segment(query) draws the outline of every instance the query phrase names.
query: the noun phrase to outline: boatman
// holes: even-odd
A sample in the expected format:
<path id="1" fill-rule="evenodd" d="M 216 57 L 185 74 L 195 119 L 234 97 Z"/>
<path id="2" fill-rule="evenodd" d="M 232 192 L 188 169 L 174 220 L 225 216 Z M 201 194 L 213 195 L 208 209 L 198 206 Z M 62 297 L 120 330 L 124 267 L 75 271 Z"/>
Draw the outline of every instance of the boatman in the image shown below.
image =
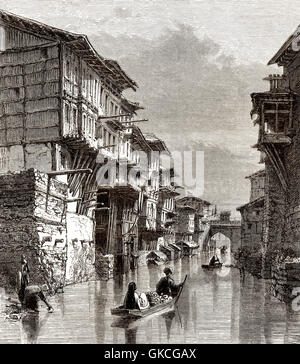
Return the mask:
<path id="1" fill-rule="evenodd" d="M 209 263 L 209 266 L 212 267 L 213 267 L 218 264 L 222 264 L 221 263 L 217 255 L 214 255 L 211 259 Z"/>
<path id="2" fill-rule="evenodd" d="M 178 285 L 176 285 L 172 277 L 173 272 L 172 272 L 171 268 L 168 267 L 164 269 L 164 271 L 165 277 L 161 278 L 156 287 L 156 291 L 159 295 L 163 295 L 172 296 L 172 297 L 176 296 L 180 288 L 181 286 L 182 288 L 182 283 Z"/>

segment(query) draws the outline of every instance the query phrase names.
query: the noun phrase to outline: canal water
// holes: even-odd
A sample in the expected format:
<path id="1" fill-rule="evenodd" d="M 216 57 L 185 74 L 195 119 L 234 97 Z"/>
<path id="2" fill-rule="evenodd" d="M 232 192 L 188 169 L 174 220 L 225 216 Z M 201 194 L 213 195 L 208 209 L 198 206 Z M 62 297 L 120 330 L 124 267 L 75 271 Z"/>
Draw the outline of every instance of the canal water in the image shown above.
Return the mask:
<path id="1" fill-rule="evenodd" d="M 233 268 L 223 268 L 219 271 L 204 271 L 200 266 L 207 262 L 208 256 L 200 255 L 185 258 L 174 263 L 174 279 L 180 283 L 188 273 L 187 281 L 176 310 L 130 323 L 111 316 L 110 309 L 122 302 L 129 281 L 136 281 L 139 291 L 148 291 L 154 288 L 162 273 L 163 267 L 143 267 L 108 282 L 95 281 L 66 287 L 65 292 L 50 299 L 55 311 L 50 315 L 42 305 L 39 315 L 29 315 L 20 321 L 13 322 L 0 315 L 0 343 L 104 343 L 156 344 L 231 343 L 256 343 L 260 344 L 300 343 L 300 314 L 292 310 L 271 296 L 269 283 L 263 280 L 258 280 L 247 274 L 243 282 L 238 270 Z M 3 293 L 0 297 L 0 311 L 4 310 L 6 302 Z"/>

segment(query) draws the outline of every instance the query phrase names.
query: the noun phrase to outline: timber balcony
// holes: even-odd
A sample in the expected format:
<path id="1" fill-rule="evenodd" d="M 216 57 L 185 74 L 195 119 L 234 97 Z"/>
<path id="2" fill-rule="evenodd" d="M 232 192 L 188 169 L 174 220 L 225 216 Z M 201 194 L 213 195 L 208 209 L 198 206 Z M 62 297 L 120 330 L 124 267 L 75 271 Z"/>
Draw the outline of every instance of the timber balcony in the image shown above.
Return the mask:
<path id="1" fill-rule="evenodd" d="M 157 228 L 157 221 L 155 217 L 151 217 L 142 215 L 142 216 L 139 217 L 139 227 L 140 231 L 142 231 L 155 232 Z"/>
<path id="2" fill-rule="evenodd" d="M 94 154 L 96 154 L 98 150 L 98 141 L 96 140 L 95 123 L 96 122 L 92 121 L 87 122 L 81 121 L 71 124 L 65 122 L 63 126 L 63 139 L 65 143 L 69 145 L 72 149 L 79 150 L 85 150 Z"/>
<path id="3" fill-rule="evenodd" d="M 178 215 L 177 213 L 169 211 L 160 207 L 158 207 L 157 210 L 158 217 L 157 220 L 157 230 L 169 233 L 174 229 L 174 225 L 176 224 Z M 163 211 L 166 212 L 166 216 L 164 219 L 163 216 Z"/>
<path id="4" fill-rule="evenodd" d="M 159 189 L 160 195 L 164 197 L 175 197 L 180 195 L 181 194 L 177 192 L 175 187 L 171 185 L 160 185 Z"/>
<path id="5" fill-rule="evenodd" d="M 254 93 L 251 95 L 253 106 L 250 116 L 257 115 L 257 117 L 253 124 L 259 125 L 259 132 L 258 143 L 254 146 L 259 149 L 263 145 L 267 144 L 288 145 L 291 143 L 291 138 L 294 134 L 293 123 L 293 115 L 294 93 L 288 89 L 287 83 L 284 77 L 279 75 L 271 75 L 264 79 L 270 82 L 270 91 L 259 93 Z"/>
<path id="6" fill-rule="evenodd" d="M 283 189 L 287 190 L 288 178 L 283 159 L 283 154 L 284 148 L 288 146 L 292 143 L 292 139 L 295 134 L 293 122 L 293 109 L 295 101 L 295 94 L 290 90 L 287 82 L 284 76 L 276 75 L 270 75 L 264 79 L 270 82 L 270 90 L 266 92 L 254 93 L 251 95 L 253 106 L 250 116 L 257 115 L 253 125 L 259 125 L 259 130 L 258 143 L 254 146 L 268 158 L 272 164 L 281 182 Z"/>

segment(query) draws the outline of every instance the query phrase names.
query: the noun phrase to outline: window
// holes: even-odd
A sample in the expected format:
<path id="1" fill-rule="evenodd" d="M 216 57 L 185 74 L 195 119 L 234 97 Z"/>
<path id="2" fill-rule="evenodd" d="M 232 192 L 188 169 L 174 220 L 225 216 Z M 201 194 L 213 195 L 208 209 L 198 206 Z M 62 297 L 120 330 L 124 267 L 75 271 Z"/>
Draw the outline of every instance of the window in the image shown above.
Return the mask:
<path id="1" fill-rule="evenodd" d="M 0 51 L 5 51 L 6 49 L 5 34 L 5 29 L 4 27 L 0 27 Z"/>
<path id="2" fill-rule="evenodd" d="M 77 84 L 78 82 L 78 69 L 75 65 L 74 72 L 74 83 Z"/>
<path id="3" fill-rule="evenodd" d="M 105 96 L 105 113 L 108 114 L 109 113 L 108 109 L 108 105 L 109 99 L 107 93 Z"/>
<path id="4" fill-rule="evenodd" d="M 90 137 L 92 133 L 92 121 L 90 117 L 88 119 L 88 133 Z"/>
<path id="5" fill-rule="evenodd" d="M 69 123 L 70 117 L 70 108 L 68 104 L 65 104 L 65 122 Z"/>
<path id="6" fill-rule="evenodd" d="M 65 111 L 64 115 L 65 123 L 65 132 L 66 134 L 69 133 L 70 129 L 70 108 L 68 104 L 65 104 Z"/>
<path id="7" fill-rule="evenodd" d="M 98 82 L 99 81 L 95 80 L 94 85 L 94 95 L 95 101 L 97 104 L 97 94 Z"/>
<path id="8" fill-rule="evenodd" d="M 116 138 L 117 137 L 113 136 L 112 144 L 115 145 L 116 143 Z M 115 152 L 116 147 L 114 146 L 112 149 L 113 152 Z"/>
<path id="9" fill-rule="evenodd" d="M 92 94 L 93 90 L 92 79 L 92 75 L 90 75 L 89 78 L 89 88 L 90 98 L 94 97 L 93 96 Z"/>
<path id="10" fill-rule="evenodd" d="M 70 62 L 68 59 L 66 62 L 66 76 L 69 80 L 70 78 Z"/>
<path id="11" fill-rule="evenodd" d="M 77 127 L 77 111 L 74 107 L 73 110 L 73 126 L 75 130 Z"/>
<path id="12" fill-rule="evenodd" d="M 87 122 L 87 118 L 86 114 L 83 114 L 83 124 L 82 128 L 83 134 L 86 134 Z"/>
<path id="13" fill-rule="evenodd" d="M 47 59 L 48 57 L 48 52 L 47 48 L 41 48 L 41 55 L 43 59 Z"/>
<path id="14" fill-rule="evenodd" d="M 87 70 L 83 69 L 83 76 L 82 85 L 84 91 L 86 88 L 86 71 Z"/>
<path id="15" fill-rule="evenodd" d="M 103 95 L 104 91 L 102 87 L 100 85 L 100 103 L 103 107 Z"/>

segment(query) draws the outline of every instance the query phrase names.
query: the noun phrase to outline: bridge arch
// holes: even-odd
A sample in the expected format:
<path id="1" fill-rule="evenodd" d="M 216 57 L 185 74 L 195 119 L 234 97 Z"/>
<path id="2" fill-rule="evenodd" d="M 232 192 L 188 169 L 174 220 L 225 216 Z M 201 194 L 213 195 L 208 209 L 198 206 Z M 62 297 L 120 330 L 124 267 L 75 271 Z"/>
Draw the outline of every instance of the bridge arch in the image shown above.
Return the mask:
<path id="1" fill-rule="evenodd" d="M 212 221 L 209 225 L 209 230 L 205 240 L 203 243 L 203 250 L 206 250 L 208 246 L 209 240 L 215 235 L 219 233 L 220 233 L 225 236 L 230 240 L 231 244 L 230 243 L 231 252 L 234 253 L 240 248 L 241 244 L 241 223 L 239 222 L 231 221 L 224 223 L 225 222 L 216 221 Z"/>

